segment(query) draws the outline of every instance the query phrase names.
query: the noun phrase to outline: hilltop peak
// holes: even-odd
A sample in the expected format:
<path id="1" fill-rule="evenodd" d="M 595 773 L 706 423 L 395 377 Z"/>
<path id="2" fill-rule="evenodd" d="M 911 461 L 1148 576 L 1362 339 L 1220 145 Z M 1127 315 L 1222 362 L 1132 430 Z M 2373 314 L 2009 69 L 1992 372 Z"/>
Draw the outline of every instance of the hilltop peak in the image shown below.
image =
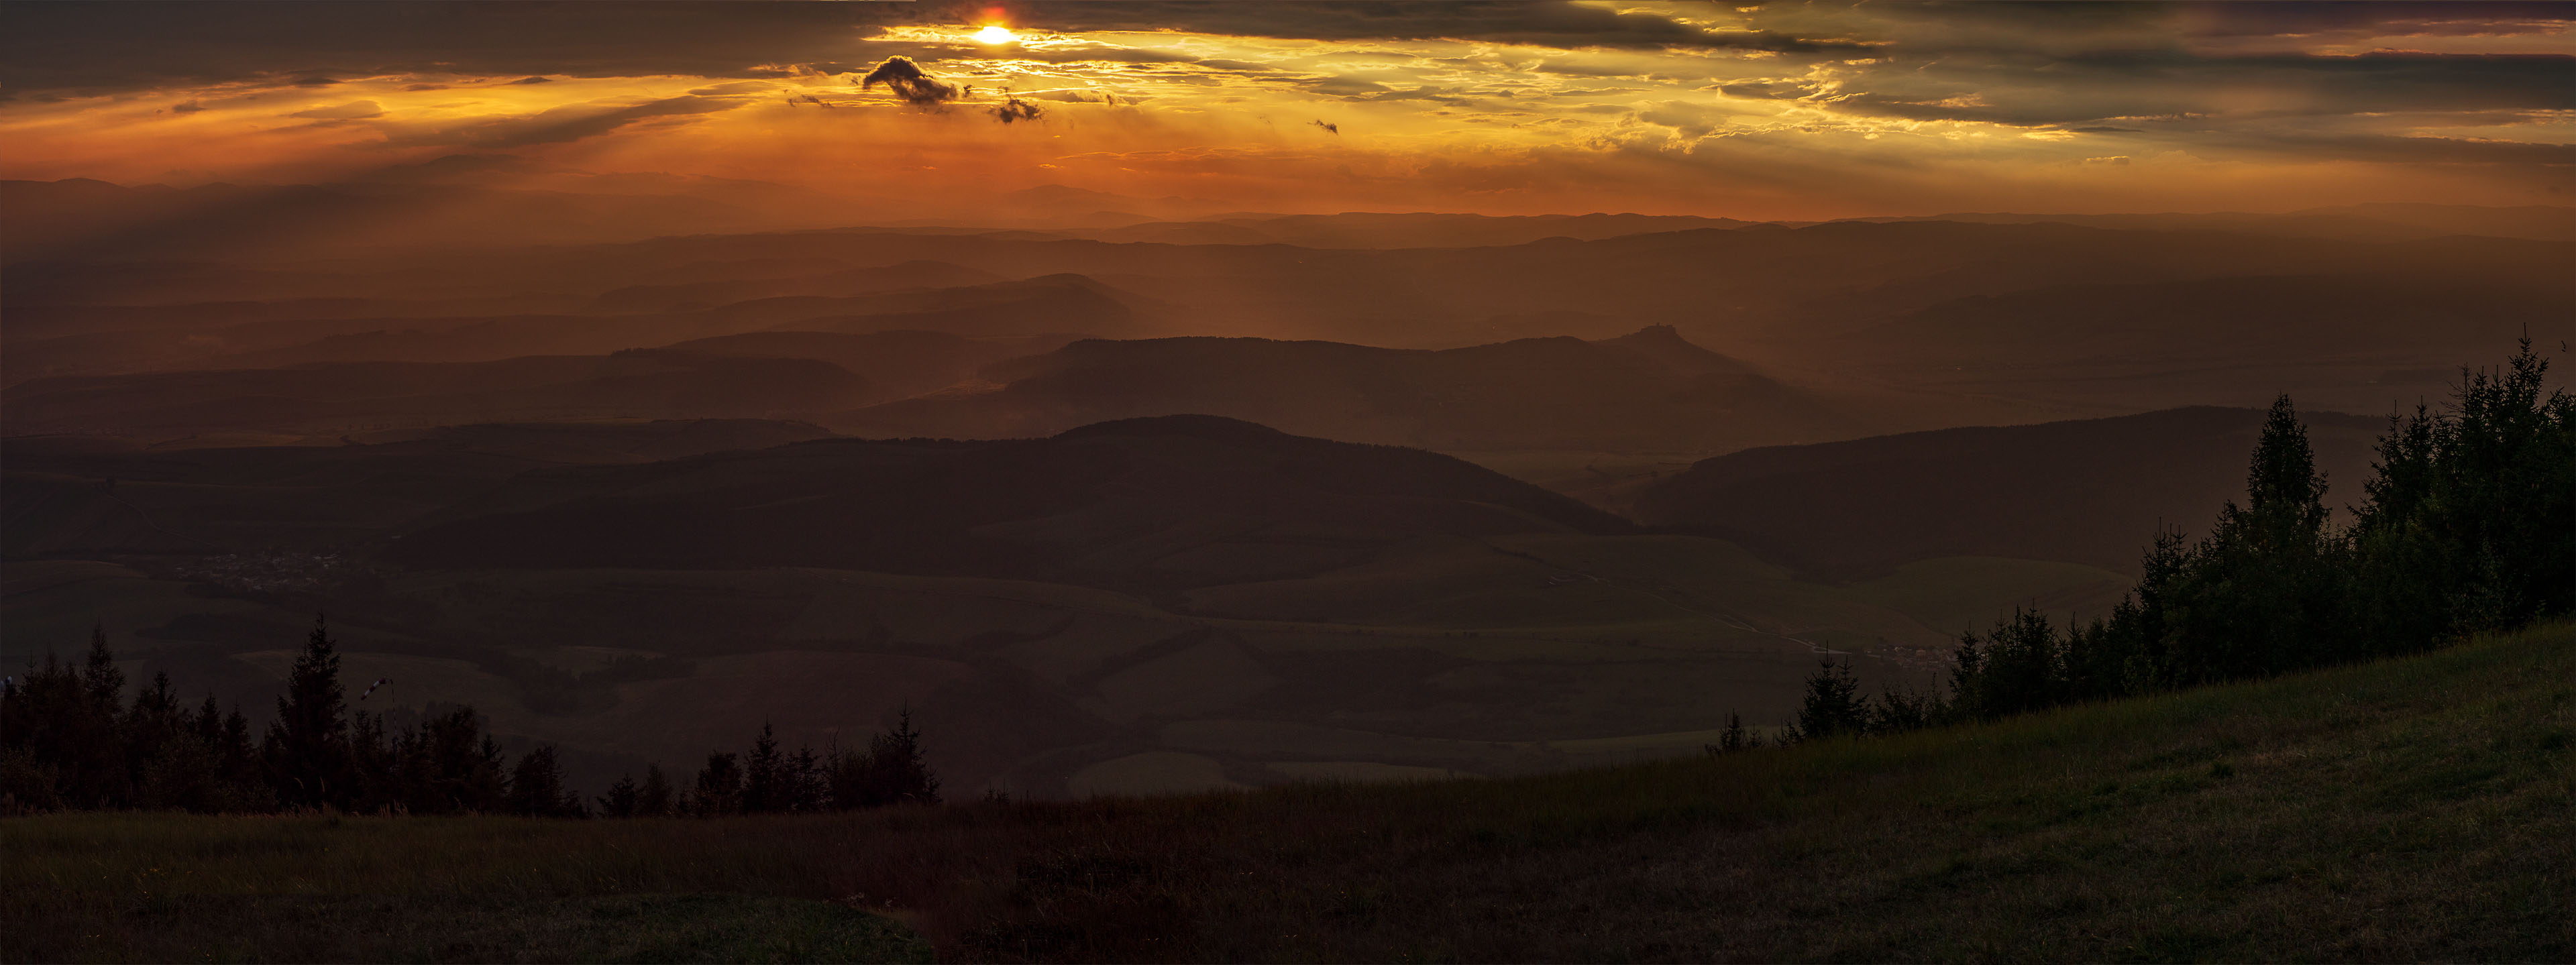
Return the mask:
<path id="1" fill-rule="evenodd" d="M 1283 439 L 1289 435 L 1277 429 L 1256 423 L 1223 416 L 1200 414 L 1178 414 L 1113 420 L 1089 424 L 1066 430 L 1055 435 L 1056 440 L 1104 436 L 1187 436 L 1213 440 Z"/>
<path id="2" fill-rule="evenodd" d="M 1625 354 L 1636 360 L 1647 362 L 1673 371 L 1694 374 L 1721 372 L 1742 373 L 1749 371 L 1741 362 L 1688 341 L 1671 325 L 1653 323 L 1627 335 L 1591 342 L 1596 346 Z"/>

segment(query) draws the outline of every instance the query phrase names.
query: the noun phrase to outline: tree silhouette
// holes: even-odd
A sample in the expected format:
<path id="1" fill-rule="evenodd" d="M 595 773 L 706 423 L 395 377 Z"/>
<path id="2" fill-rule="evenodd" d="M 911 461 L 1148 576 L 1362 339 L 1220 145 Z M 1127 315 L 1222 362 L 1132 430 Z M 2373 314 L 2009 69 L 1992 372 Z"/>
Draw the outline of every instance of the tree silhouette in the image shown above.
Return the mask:
<path id="1" fill-rule="evenodd" d="M 1848 662 L 1827 658 L 1821 662 L 1820 670 L 1808 679 L 1806 691 L 1794 728 L 1795 738 L 1803 740 L 1860 734 L 1866 730 L 1868 722 L 1868 706 L 1858 695 L 1858 682 Z"/>
<path id="2" fill-rule="evenodd" d="M 318 613 L 304 648 L 289 673 L 287 693 L 278 700 L 278 718 L 269 729 L 265 750 L 280 799 L 290 807 L 346 806 L 352 788 L 343 690 L 338 678 L 339 658 L 324 617 Z"/>

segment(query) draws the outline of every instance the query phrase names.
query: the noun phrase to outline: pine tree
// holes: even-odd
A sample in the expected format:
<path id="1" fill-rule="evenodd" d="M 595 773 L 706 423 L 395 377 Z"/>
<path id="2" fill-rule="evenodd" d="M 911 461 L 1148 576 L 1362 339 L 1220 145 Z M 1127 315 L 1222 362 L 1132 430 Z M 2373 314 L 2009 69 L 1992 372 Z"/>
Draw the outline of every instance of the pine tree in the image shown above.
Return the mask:
<path id="1" fill-rule="evenodd" d="M 94 625 L 91 643 L 82 673 L 82 684 L 94 707 L 111 708 L 122 703 L 122 689 L 125 682 L 124 674 L 116 665 L 102 626 Z"/>
<path id="2" fill-rule="evenodd" d="M 406 735 L 398 754 L 403 798 L 409 811 L 420 814 L 440 814 L 496 812 L 508 807 L 506 780 L 500 750 L 482 730 L 480 717 L 471 707 L 452 707 L 433 704 L 424 710 L 429 715 L 418 729 Z"/>
<path id="3" fill-rule="evenodd" d="M 313 630 L 289 675 L 287 694 L 278 700 L 278 718 L 269 731 L 268 756 L 278 796 L 291 807 L 314 808 L 326 806 L 347 807 L 352 790 L 347 721 L 344 712 L 343 692 L 338 676 L 339 658 L 323 617 L 317 614 Z"/>
<path id="4" fill-rule="evenodd" d="M 938 803 L 940 782 L 924 757 L 920 732 L 913 728 L 908 706 L 899 712 L 897 725 L 885 733 L 872 738 L 868 758 L 874 796 L 885 803 Z"/>
<path id="5" fill-rule="evenodd" d="M 75 675 L 49 651 L 41 668 L 31 662 L 20 679 L 0 689 L 0 799 L 6 802 L 5 812 L 52 810 L 72 806 L 63 777 L 72 755 L 67 741 L 74 728 L 74 716 L 87 702 Z"/>
<path id="6" fill-rule="evenodd" d="M 799 750 L 787 759 L 784 782 L 787 788 L 786 802 L 788 810 L 800 812 L 822 811 L 827 793 L 824 785 L 821 758 L 808 746 L 800 746 Z"/>
<path id="7" fill-rule="evenodd" d="M 272 785 L 265 778 L 263 762 L 251 740 L 248 719 L 236 705 L 224 718 L 218 753 L 228 801 L 237 805 L 236 810 L 259 812 L 273 810 L 279 803 Z"/>
<path id="8" fill-rule="evenodd" d="M 2016 607 L 2010 617 L 1998 622 L 1986 638 L 1981 671 L 1976 675 L 1972 705 L 1979 716 L 1989 719 L 2046 708 L 2060 703 L 2064 675 L 2060 645 L 2054 628 L 2045 614 Z"/>
<path id="9" fill-rule="evenodd" d="M 60 720 L 56 739 L 61 741 L 61 790 L 67 806 L 82 809 L 118 808 L 132 804 L 132 783 L 122 718 L 124 673 L 117 667 L 102 627 L 94 625 L 89 649 L 79 676 L 77 691 L 68 691 L 55 708 Z"/>
<path id="10" fill-rule="evenodd" d="M 1848 662 L 1829 658 L 1821 662 L 1820 671 L 1808 679 L 1806 692 L 1795 726 L 1796 735 L 1803 740 L 1856 735 L 1865 731 L 1868 719 L 1866 703 L 1858 696 L 1858 683 Z"/>
<path id="11" fill-rule="evenodd" d="M 879 799 L 874 783 L 873 761 L 865 751 L 846 750 L 835 745 L 826 752 L 823 763 L 823 776 L 827 806 L 839 810 L 852 810 L 880 806 L 889 802 Z"/>
<path id="12" fill-rule="evenodd" d="M 2527 336 L 2507 365 L 2500 371 L 2463 368 L 2461 383 L 2443 412 L 2418 404 L 2413 413 L 2393 414 L 2389 433 L 2382 438 L 2352 541 L 2351 625 L 2380 654 L 2427 648 L 2458 632 L 2518 625 L 2533 618 L 2576 611 L 2576 398 L 2544 386 L 2549 361 L 2535 353 Z"/>
<path id="13" fill-rule="evenodd" d="M 2272 405 L 2249 466 L 2246 504 L 2224 504 L 2212 533 L 2192 554 L 2175 602 L 2168 604 L 2167 670 L 2176 682 L 2197 683 L 2272 674 L 2341 657 L 2327 649 L 2345 636 L 2340 633 L 2340 559 L 2325 527 L 2329 515 L 2323 503 L 2327 480 L 2315 470 L 2306 434 L 2286 394 Z"/>
<path id="14" fill-rule="evenodd" d="M 1733 753 L 1752 749 L 1758 746 L 1759 738 L 1743 725 L 1740 714 L 1730 710 L 1725 728 L 1721 733 L 1719 741 L 1712 749 L 1718 753 Z"/>
<path id="15" fill-rule="evenodd" d="M 1887 690 L 1868 701 L 1866 709 L 1866 731 L 1875 734 L 1892 734 L 1921 729 L 1932 725 L 1941 713 L 1937 701 L 1927 695 L 1911 692 Z"/>
<path id="16" fill-rule="evenodd" d="M 622 775 L 619 780 L 612 784 L 607 793 L 597 799 L 598 811 L 602 818 L 631 818 L 637 816 L 639 797 L 638 787 L 632 775 Z"/>
<path id="17" fill-rule="evenodd" d="M 742 810 L 746 813 L 768 813 L 786 810 L 790 794 L 786 770 L 786 761 L 780 752 L 772 725 L 765 722 L 754 742 L 752 751 L 745 760 L 742 796 Z"/>
<path id="18" fill-rule="evenodd" d="M 638 790 L 636 804 L 636 817 L 663 817 L 673 812 L 673 789 L 665 773 L 658 764 L 648 765 L 644 780 Z"/>
<path id="19" fill-rule="evenodd" d="M 556 749 L 551 745 L 542 745 L 522 756 L 513 769 L 508 792 L 508 807 L 512 813 L 537 817 L 584 817 L 586 811 L 578 795 L 566 789 Z"/>
<path id="20" fill-rule="evenodd" d="M 349 744 L 350 776 L 349 809 L 361 813 L 376 813 L 402 806 L 404 798 L 400 765 L 400 749 L 388 740 L 381 714 L 353 713 Z"/>
<path id="21" fill-rule="evenodd" d="M 736 814 L 742 812 L 743 776 L 737 755 L 726 752 L 711 752 L 704 767 L 698 773 L 689 799 L 689 811 L 700 816 Z"/>

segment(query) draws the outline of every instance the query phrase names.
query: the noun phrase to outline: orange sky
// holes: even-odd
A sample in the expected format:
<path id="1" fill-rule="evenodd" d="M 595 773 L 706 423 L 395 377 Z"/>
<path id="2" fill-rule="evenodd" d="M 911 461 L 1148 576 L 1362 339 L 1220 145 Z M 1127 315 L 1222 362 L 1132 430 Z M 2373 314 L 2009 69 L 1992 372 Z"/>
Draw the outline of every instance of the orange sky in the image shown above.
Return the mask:
<path id="1" fill-rule="evenodd" d="M 993 193 L 1046 184 L 1252 210 L 1634 211 L 1783 219 L 1963 211 L 2281 210 L 2353 202 L 2570 203 L 2576 65 L 2571 4 L 2318 7 L 1578 3 L 1348 7 L 1332 4 L 711 5 L 598 3 L 554 6 L 396 4 L 313 17 L 313 5 L 128 5 L 122 15 L 10 6 L 0 176 L 173 183 L 326 181 L 453 154 L 510 155 L 550 168 L 735 177 L 969 212 Z M 913 104 L 863 73 L 898 54 L 964 94 Z M 250 27 L 191 23 L 213 6 Z M 978 27 L 1009 25 L 1008 42 L 978 40 Z M 993 112 L 1020 97 L 1011 124 Z"/>

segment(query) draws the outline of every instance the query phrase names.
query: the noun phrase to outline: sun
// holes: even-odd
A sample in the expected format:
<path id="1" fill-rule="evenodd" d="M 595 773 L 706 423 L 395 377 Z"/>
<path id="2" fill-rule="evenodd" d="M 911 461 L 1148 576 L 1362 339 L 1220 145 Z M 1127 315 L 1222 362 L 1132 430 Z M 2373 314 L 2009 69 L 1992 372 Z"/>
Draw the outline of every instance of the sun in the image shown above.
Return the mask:
<path id="1" fill-rule="evenodd" d="M 988 44 L 1003 44 L 1012 42 L 1015 38 L 1014 32 L 1001 24 L 991 24 L 983 27 L 974 34 L 974 38 L 980 42 Z"/>

